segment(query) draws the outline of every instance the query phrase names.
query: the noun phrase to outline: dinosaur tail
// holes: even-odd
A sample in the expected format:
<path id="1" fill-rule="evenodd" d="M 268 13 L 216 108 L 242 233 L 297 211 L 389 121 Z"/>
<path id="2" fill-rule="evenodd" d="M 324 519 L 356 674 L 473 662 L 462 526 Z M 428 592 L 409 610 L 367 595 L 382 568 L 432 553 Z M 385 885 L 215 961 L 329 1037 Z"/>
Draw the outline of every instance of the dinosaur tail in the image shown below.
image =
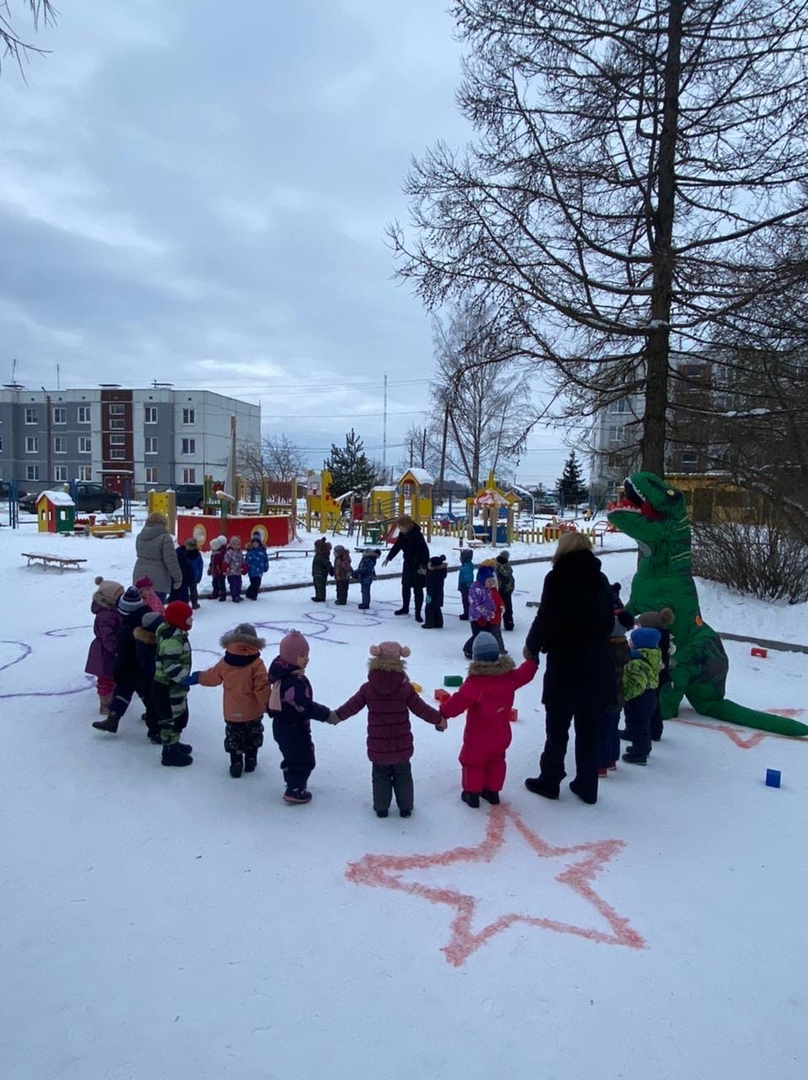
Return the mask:
<path id="1" fill-rule="evenodd" d="M 720 699 L 706 703 L 700 703 L 697 710 L 704 715 L 748 727 L 791 737 L 808 737 L 808 725 L 793 719 L 748 708 L 726 699 Z"/>

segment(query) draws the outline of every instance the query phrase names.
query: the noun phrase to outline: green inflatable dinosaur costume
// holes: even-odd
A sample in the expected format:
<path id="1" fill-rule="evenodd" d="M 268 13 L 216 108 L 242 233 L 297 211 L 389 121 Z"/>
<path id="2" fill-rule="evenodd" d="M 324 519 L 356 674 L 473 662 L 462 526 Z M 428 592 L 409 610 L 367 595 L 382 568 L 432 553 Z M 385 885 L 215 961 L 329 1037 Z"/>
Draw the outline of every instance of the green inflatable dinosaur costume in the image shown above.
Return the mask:
<path id="1" fill-rule="evenodd" d="M 676 717 L 683 695 L 699 713 L 722 720 L 787 736 L 808 736 L 808 726 L 797 721 L 744 707 L 724 698 L 728 659 L 718 635 L 702 621 L 696 588 L 691 569 L 691 529 L 683 493 L 651 472 L 638 472 L 625 482 L 625 498 L 618 507 L 609 512 L 608 519 L 615 528 L 636 540 L 640 550 L 639 566 L 632 582 L 631 593 L 627 607 L 634 614 L 669 607 L 676 616 L 670 630 L 676 646 L 675 665 L 671 670 L 672 681 L 662 689 L 660 699 L 663 718 Z"/>

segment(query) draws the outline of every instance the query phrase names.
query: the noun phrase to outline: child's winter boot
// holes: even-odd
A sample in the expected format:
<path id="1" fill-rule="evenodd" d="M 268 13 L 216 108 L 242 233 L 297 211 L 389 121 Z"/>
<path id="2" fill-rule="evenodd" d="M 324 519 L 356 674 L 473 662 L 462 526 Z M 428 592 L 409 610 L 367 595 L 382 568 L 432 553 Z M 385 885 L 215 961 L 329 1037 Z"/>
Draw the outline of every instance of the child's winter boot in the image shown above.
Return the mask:
<path id="1" fill-rule="evenodd" d="M 110 711 L 105 718 L 105 719 L 93 722 L 93 728 L 111 733 L 117 733 L 119 722 L 119 717 Z"/>
<path id="2" fill-rule="evenodd" d="M 193 760 L 190 754 L 183 753 L 178 743 L 172 744 L 163 744 L 161 764 L 165 766 L 170 766 L 183 767 L 192 764 Z"/>
<path id="3" fill-rule="evenodd" d="M 230 774 L 232 778 L 240 778 L 242 775 L 244 763 L 243 757 L 241 753 L 230 753 Z"/>
<path id="4" fill-rule="evenodd" d="M 461 795 L 462 801 L 472 808 L 478 808 L 480 805 L 480 794 L 475 792 L 463 791 Z"/>
<path id="5" fill-rule="evenodd" d="M 256 770 L 257 764 L 257 751 L 252 751 L 245 754 L 244 769 L 245 772 L 249 773 Z"/>

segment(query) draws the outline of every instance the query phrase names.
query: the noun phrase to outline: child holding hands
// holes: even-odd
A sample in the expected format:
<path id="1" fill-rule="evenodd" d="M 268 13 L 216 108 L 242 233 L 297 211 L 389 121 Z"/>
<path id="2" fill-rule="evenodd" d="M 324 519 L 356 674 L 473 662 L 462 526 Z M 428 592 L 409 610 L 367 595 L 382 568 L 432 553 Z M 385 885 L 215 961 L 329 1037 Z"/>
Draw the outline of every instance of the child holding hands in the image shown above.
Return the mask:
<path id="1" fill-rule="evenodd" d="M 332 713 L 332 722 L 339 722 L 368 708 L 367 753 L 372 765 L 373 807 L 378 817 L 386 819 L 394 793 L 401 818 L 410 818 L 414 802 L 413 781 L 410 761 L 414 747 L 409 711 L 443 731 L 446 726 L 439 713 L 420 698 L 407 677 L 404 660 L 410 653 L 410 649 L 391 640 L 370 647 L 369 675 L 367 680 L 352 697 Z"/>
<path id="2" fill-rule="evenodd" d="M 489 632 L 481 631 L 474 639 L 468 677 L 457 692 L 440 704 L 440 714 L 444 719 L 468 712 L 459 759 L 462 767 L 462 800 L 473 809 L 479 807 L 481 797 L 493 805 L 498 804 L 506 773 L 506 752 L 512 737 L 510 717 L 516 690 L 531 681 L 539 669 L 535 660 L 525 660 L 517 669 L 509 656 L 501 656 L 496 640 Z"/>

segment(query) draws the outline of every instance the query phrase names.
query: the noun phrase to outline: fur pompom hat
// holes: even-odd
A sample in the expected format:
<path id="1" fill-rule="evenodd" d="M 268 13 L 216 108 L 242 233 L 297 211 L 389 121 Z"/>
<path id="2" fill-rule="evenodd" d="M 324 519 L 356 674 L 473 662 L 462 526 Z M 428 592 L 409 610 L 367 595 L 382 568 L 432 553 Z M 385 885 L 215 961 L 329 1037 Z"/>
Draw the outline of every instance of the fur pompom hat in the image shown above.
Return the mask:
<path id="1" fill-rule="evenodd" d="M 221 646 L 226 649 L 230 644 L 240 643 L 262 650 L 266 645 L 265 639 L 258 637 L 255 627 L 251 624 L 247 623 L 243 623 L 236 626 L 233 630 L 229 631 L 222 636 L 220 640 Z"/>
<path id="2" fill-rule="evenodd" d="M 648 611 L 637 616 L 636 621 L 637 626 L 647 628 L 651 628 L 661 632 L 669 627 L 674 622 L 674 612 L 669 608 L 665 607 L 658 611 Z"/>
<path id="3" fill-rule="evenodd" d="M 101 606 L 111 608 L 115 606 L 119 598 L 124 592 L 124 586 L 116 581 L 104 579 L 101 575 L 95 578 L 95 583 L 97 587 L 92 599 Z"/>
<path id="4" fill-rule="evenodd" d="M 308 655 L 310 651 L 309 643 L 303 634 L 296 630 L 293 630 L 282 639 L 280 644 L 279 651 L 280 658 L 285 662 L 291 665 L 296 664 L 299 657 L 304 654 Z"/>
<path id="5" fill-rule="evenodd" d="M 446 569 L 446 555 L 437 555 L 431 557 L 428 563 L 428 567 L 433 570 L 440 569 Z"/>
<path id="6" fill-rule="evenodd" d="M 411 654 L 411 650 L 405 645 L 403 646 L 394 641 L 385 641 L 377 645 L 372 645 L 369 650 L 371 657 L 377 659 L 398 661 L 407 657 Z"/>
<path id="7" fill-rule="evenodd" d="M 226 537 L 222 536 L 214 538 L 210 541 L 210 548 L 212 552 L 216 552 L 226 545 L 227 541 Z"/>

